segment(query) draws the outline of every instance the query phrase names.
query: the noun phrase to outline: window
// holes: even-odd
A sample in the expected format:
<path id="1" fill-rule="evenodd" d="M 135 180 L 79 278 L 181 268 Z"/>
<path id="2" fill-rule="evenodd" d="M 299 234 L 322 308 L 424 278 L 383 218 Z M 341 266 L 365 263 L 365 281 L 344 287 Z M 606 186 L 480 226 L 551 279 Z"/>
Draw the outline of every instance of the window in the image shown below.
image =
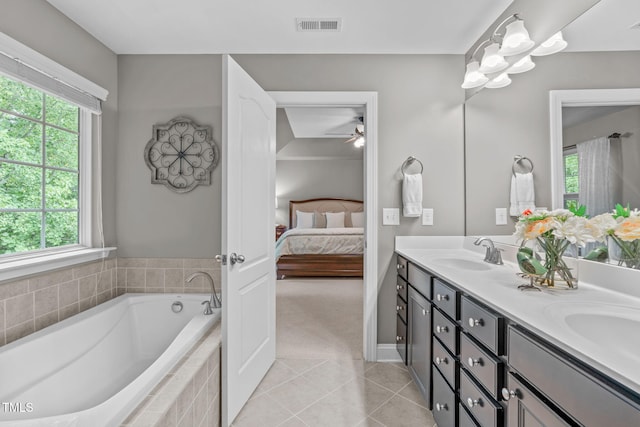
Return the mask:
<path id="1" fill-rule="evenodd" d="M 579 172 L 578 155 L 575 147 L 563 150 L 564 172 L 564 208 L 578 208 L 579 188 Z"/>
<path id="2" fill-rule="evenodd" d="M 83 189 L 85 185 L 81 173 L 83 144 L 89 145 L 88 141 L 83 141 L 86 130 L 81 128 L 90 126 L 90 113 L 67 101 L 50 95 L 16 80 L 0 75 L 0 256 L 77 245 L 84 241 L 82 222 L 86 216 L 80 202 L 85 195 Z"/>

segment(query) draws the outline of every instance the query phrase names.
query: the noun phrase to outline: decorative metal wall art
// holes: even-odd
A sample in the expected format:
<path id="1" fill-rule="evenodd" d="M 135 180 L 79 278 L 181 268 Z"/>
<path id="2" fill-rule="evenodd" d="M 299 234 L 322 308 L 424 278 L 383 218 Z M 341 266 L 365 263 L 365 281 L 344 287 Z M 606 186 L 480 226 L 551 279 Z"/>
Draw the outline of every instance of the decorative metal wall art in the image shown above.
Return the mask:
<path id="1" fill-rule="evenodd" d="M 212 138 L 212 128 L 208 126 L 200 126 L 191 120 L 183 117 L 178 117 L 165 124 L 158 124 L 153 126 L 153 137 L 146 145 L 144 154 L 145 162 L 152 172 L 151 183 L 156 184 L 163 184 L 173 191 L 180 193 L 189 192 L 199 184 L 210 185 L 211 181 L 211 172 L 219 162 L 219 154 L 217 146 Z"/>

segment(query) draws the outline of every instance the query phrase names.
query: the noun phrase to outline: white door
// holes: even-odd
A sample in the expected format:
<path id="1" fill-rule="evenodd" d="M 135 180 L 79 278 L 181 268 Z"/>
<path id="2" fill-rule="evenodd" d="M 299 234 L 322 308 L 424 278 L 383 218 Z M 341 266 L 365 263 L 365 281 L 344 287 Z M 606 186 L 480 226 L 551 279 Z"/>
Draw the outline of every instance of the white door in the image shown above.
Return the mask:
<path id="1" fill-rule="evenodd" d="M 275 243 L 274 239 L 275 207 L 275 136 L 276 108 L 274 100 L 229 56 L 223 55 L 223 69 L 222 218 L 222 253 L 227 255 L 227 262 L 222 267 L 222 291 L 224 296 L 222 314 L 222 427 L 230 425 L 275 360 Z"/>

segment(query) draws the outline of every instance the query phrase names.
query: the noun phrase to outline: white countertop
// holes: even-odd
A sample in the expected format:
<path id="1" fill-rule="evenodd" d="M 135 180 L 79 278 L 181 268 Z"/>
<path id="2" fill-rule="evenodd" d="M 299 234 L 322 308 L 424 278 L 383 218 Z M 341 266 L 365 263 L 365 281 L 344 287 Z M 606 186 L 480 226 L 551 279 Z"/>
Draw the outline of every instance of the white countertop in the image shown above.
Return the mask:
<path id="1" fill-rule="evenodd" d="M 611 266 L 604 266 L 594 262 L 579 261 L 578 271 L 579 285 L 575 290 L 520 291 L 517 286 L 528 282 L 515 274 L 519 272 L 515 259 L 516 247 L 497 245 L 504 248 L 505 265 L 495 265 L 484 262 L 484 248 L 473 247 L 473 237 L 396 237 L 396 252 L 416 264 L 426 269 L 514 321 L 636 392 L 640 393 L 640 330 L 631 328 L 634 320 L 640 323 L 640 289 L 631 294 L 623 292 L 634 286 L 640 288 L 640 271 Z M 470 268 L 461 268 L 449 260 L 464 260 Z M 593 283 L 607 278 L 607 287 Z M 614 281 L 625 281 L 619 286 L 614 286 Z M 600 322 L 601 319 L 615 323 Z M 627 323 L 625 319 L 633 320 Z"/>

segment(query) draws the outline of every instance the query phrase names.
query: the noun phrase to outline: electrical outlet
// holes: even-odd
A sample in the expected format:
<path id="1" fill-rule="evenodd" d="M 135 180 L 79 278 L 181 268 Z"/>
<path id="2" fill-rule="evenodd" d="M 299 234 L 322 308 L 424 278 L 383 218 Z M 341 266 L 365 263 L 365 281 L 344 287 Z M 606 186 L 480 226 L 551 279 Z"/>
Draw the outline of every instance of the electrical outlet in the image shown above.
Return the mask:
<path id="1" fill-rule="evenodd" d="M 496 225 L 507 225 L 507 209 L 505 208 L 496 208 L 495 211 L 495 217 Z"/>
<path id="2" fill-rule="evenodd" d="M 426 209 L 422 209 L 422 225 L 427 226 L 432 226 L 434 223 L 434 209 L 430 208 L 424 208 Z"/>
<path id="3" fill-rule="evenodd" d="M 400 221 L 400 215 L 399 208 L 383 208 L 383 225 L 399 225 Z"/>

